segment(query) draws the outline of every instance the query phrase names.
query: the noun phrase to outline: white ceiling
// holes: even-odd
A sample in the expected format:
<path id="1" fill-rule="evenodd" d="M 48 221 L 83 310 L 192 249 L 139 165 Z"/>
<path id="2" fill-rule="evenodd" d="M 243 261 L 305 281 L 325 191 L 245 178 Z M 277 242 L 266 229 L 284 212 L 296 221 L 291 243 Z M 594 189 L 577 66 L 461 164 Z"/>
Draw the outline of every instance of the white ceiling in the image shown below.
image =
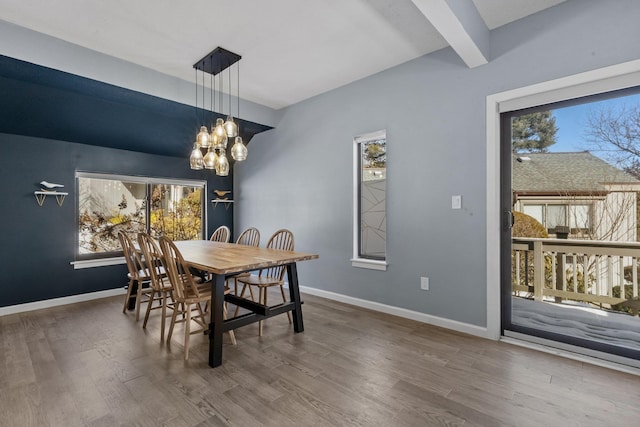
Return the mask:
<path id="1" fill-rule="evenodd" d="M 468 59 L 466 52 L 482 44 L 470 27 L 468 17 L 477 16 L 485 32 L 560 3 L 565 0 L 214 0 L 112 0 L 104 1 L 72 0 L 0 0 L 0 17 L 4 20 L 97 51 L 193 82 L 196 75 L 191 65 L 218 46 L 240 54 L 240 94 L 242 98 L 278 109 L 330 90 L 450 45 L 470 67 L 481 64 Z"/>

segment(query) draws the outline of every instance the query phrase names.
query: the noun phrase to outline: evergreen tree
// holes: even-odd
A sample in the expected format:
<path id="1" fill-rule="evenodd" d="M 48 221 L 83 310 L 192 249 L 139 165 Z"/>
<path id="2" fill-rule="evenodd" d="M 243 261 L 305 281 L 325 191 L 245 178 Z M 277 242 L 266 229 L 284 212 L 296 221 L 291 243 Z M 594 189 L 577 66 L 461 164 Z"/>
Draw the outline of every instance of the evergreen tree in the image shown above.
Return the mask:
<path id="1" fill-rule="evenodd" d="M 512 146 L 514 152 L 548 152 L 548 147 L 557 142 L 556 135 L 558 130 L 555 118 L 550 111 L 544 111 L 524 115 L 513 118 L 512 123 Z"/>

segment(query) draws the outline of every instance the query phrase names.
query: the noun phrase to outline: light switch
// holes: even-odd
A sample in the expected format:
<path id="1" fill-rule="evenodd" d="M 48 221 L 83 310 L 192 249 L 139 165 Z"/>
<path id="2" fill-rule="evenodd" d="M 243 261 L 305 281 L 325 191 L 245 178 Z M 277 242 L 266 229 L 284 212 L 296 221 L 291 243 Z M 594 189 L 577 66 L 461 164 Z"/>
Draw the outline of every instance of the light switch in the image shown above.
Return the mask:
<path id="1" fill-rule="evenodd" d="M 462 205 L 462 196 L 460 195 L 453 195 L 451 199 L 451 209 L 461 209 Z"/>

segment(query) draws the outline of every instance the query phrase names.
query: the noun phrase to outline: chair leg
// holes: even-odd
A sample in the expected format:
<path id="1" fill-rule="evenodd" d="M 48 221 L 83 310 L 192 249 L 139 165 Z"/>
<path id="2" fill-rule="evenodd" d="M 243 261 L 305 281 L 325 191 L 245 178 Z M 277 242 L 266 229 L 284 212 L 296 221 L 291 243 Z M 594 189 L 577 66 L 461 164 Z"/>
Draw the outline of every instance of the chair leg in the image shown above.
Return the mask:
<path id="1" fill-rule="evenodd" d="M 175 324 L 177 319 L 178 310 L 178 306 L 179 302 L 174 305 L 174 310 L 173 312 L 171 321 L 170 326 L 167 337 L 167 344 L 170 345 L 172 335 Z"/>
<path id="2" fill-rule="evenodd" d="M 261 303 L 266 306 L 267 304 L 267 295 L 266 288 L 264 287 L 260 287 L 259 290 L 259 298 Z M 263 320 L 259 321 L 259 336 L 262 337 L 263 335 Z"/>
<path id="3" fill-rule="evenodd" d="M 283 301 L 284 302 L 286 303 L 286 299 L 284 290 L 283 285 L 279 285 Z M 289 324 L 292 324 L 292 321 L 291 314 L 288 310 L 286 313 L 288 318 Z"/>
<path id="4" fill-rule="evenodd" d="M 141 307 L 142 299 L 142 292 L 143 286 L 141 282 L 138 282 L 137 296 L 136 303 L 136 321 L 139 321 L 140 305 Z"/>
<path id="5" fill-rule="evenodd" d="M 161 311 L 161 342 L 165 341 L 164 340 L 165 322 L 166 317 L 167 297 L 167 293 L 166 291 L 162 291 L 162 295 L 161 304 L 162 304 Z"/>
<path id="6" fill-rule="evenodd" d="M 124 303 L 122 312 L 125 313 L 128 307 L 129 302 L 131 298 L 131 292 L 133 288 L 133 279 L 130 279 L 129 283 L 127 287 L 127 292 Z"/>
<path id="7" fill-rule="evenodd" d="M 237 345 L 237 340 L 236 342 L 235 334 L 233 330 L 229 330 L 228 332 L 233 346 Z M 223 318 L 227 320 L 228 314 L 227 308 L 226 304 L 223 307 Z"/>
<path id="8" fill-rule="evenodd" d="M 188 360 L 189 350 L 190 329 L 191 317 L 191 304 L 187 304 L 186 323 L 185 328 L 184 351 L 184 361 Z"/>
<path id="9" fill-rule="evenodd" d="M 147 329 L 146 328 L 152 305 L 155 299 L 156 291 L 152 290 L 147 307 L 145 317 L 143 323 L 143 329 Z"/>

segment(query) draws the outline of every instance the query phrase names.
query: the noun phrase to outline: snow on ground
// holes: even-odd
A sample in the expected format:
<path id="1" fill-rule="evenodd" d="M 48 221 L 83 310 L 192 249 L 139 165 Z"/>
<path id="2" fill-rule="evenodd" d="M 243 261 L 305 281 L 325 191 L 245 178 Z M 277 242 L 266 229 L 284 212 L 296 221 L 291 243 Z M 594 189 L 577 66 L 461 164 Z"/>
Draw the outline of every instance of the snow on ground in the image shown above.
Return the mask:
<path id="1" fill-rule="evenodd" d="M 512 323 L 524 326 L 541 329 L 547 331 L 606 343 L 631 349 L 640 350 L 640 318 L 624 314 L 601 310 L 578 304 L 543 302 L 514 297 L 512 301 Z"/>

